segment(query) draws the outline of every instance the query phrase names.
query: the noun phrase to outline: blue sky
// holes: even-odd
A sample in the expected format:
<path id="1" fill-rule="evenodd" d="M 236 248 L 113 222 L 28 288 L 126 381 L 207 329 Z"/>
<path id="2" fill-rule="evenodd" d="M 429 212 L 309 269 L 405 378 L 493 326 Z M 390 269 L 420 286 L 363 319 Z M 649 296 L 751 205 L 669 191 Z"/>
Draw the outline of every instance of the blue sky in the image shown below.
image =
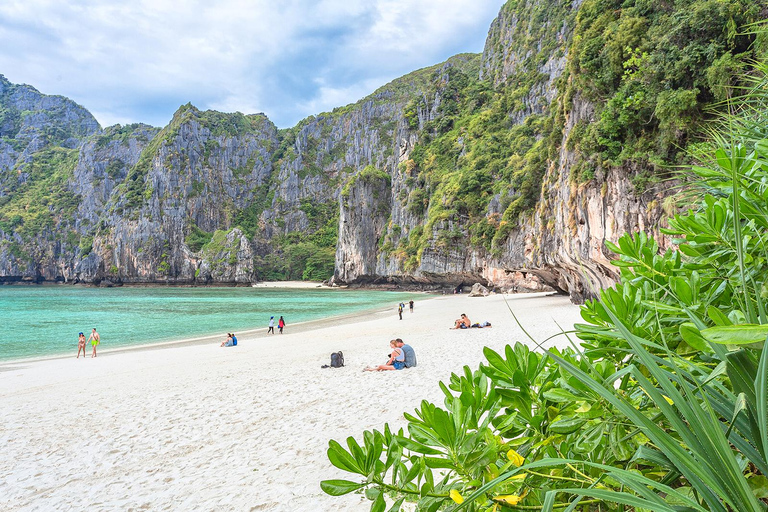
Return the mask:
<path id="1" fill-rule="evenodd" d="M 265 112 L 280 128 L 289 127 L 306 116 L 354 102 L 384 84 L 411 71 L 441 62 L 459 52 L 481 52 L 488 29 L 504 0 L 249 0 L 188 1 L 152 0 L 115 1 L 101 0 L 3 0 L 0 6 L 0 73 L 13 83 L 28 83 L 44 93 L 68 96 L 90 110 L 102 125 L 141 122 L 163 127 L 180 105 L 190 102 L 199 108 L 242 113 Z"/>

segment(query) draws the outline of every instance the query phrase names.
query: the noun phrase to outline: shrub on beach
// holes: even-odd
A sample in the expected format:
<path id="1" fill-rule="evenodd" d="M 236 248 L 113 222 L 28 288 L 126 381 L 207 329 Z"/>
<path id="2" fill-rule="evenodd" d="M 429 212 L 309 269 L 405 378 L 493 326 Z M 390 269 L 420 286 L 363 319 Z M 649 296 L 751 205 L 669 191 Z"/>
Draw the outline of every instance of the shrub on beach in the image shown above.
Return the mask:
<path id="1" fill-rule="evenodd" d="M 691 208 L 670 218 L 667 231 L 676 246 L 661 253 L 654 239 L 642 233 L 624 235 L 611 249 L 617 254 L 622 282 L 582 308 L 583 323 L 572 333 L 582 341 L 569 350 L 538 353 L 519 343 L 505 348 L 503 355 L 486 348 L 487 364 L 452 375 L 449 382 L 439 384 L 445 395 L 443 406 L 424 401 L 413 414 L 406 414 L 407 429 L 365 431 L 360 442 L 350 436 L 344 445 L 331 440 L 327 455 L 334 466 L 357 476 L 356 480 L 325 480 L 320 486 L 334 496 L 364 489 L 374 511 L 385 511 L 387 495 L 395 512 L 406 501 L 416 501 L 420 510 L 543 510 L 764 511 L 768 502 L 768 250 L 765 237 L 768 223 L 768 66 L 759 63 L 750 75 L 744 96 L 730 105 L 730 113 L 713 135 L 713 144 L 698 147 L 699 166 L 692 167 Z"/>

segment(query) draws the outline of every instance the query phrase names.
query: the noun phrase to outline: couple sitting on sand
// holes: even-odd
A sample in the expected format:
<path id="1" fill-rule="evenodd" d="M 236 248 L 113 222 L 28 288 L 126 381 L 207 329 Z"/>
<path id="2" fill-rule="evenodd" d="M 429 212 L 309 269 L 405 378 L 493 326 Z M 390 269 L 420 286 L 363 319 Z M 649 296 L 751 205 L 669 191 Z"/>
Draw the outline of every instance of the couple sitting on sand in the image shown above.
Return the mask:
<path id="1" fill-rule="evenodd" d="M 417 363 L 414 349 L 409 345 L 404 343 L 402 339 L 398 338 L 390 341 L 390 345 L 393 350 L 386 364 L 373 367 L 366 367 L 363 371 L 376 371 L 399 370 L 406 368 L 417 367 Z"/>
<path id="2" fill-rule="evenodd" d="M 461 314 L 461 317 L 455 321 L 455 325 L 452 329 L 458 329 L 479 328 L 492 327 L 490 322 L 486 321 L 479 323 L 472 324 L 466 314 Z"/>
<path id="3" fill-rule="evenodd" d="M 222 342 L 220 346 L 223 347 L 237 346 L 237 339 L 234 333 L 227 333 L 227 338 Z"/>

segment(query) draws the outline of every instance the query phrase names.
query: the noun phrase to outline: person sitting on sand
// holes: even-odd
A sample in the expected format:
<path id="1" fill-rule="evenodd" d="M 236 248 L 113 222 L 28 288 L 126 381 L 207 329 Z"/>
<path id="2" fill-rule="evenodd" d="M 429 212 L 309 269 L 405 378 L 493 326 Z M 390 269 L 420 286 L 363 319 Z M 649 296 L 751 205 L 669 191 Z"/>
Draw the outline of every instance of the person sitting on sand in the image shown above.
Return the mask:
<path id="1" fill-rule="evenodd" d="M 222 347 L 226 347 L 233 346 L 232 334 L 231 333 L 227 333 L 227 338 L 222 342 L 220 346 Z"/>
<path id="2" fill-rule="evenodd" d="M 237 346 L 237 339 L 235 333 L 231 333 L 232 343 L 233 346 Z"/>
<path id="3" fill-rule="evenodd" d="M 474 328 L 484 328 L 488 327 L 488 328 L 492 327 L 491 323 L 487 321 L 484 321 L 484 322 L 472 324 L 471 327 Z"/>
<path id="4" fill-rule="evenodd" d="M 451 329 L 466 329 L 470 327 L 471 326 L 471 322 L 469 318 L 464 314 L 462 313 L 460 318 L 455 321 L 455 326 Z"/>
<path id="5" fill-rule="evenodd" d="M 405 368 L 411 368 L 417 366 L 417 362 L 415 352 L 413 348 L 409 345 L 405 343 L 402 339 L 398 338 L 397 337 L 396 342 L 397 347 L 403 351 Z"/>
<path id="6" fill-rule="evenodd" d="M 78 349 L 77 358 L 79 358 L 80 353 L 81 349 L 85 359 L 86 355 L 86 339 L 83 332 L 80 332 L 78 336 Z"/>
<path id="7" fill-rule="evenodd" d="M 405 361 L 405 356 L 403 350 L 397 347 L 397 343 L 396 340 L 391 340 L 390 345 L 392 352 L 388 361 L 386 364 L 375 367 L 366 367 L 363 371 L 377 371 L 398 370 L 402 370 L 405 366 L 404 359 Z"/>

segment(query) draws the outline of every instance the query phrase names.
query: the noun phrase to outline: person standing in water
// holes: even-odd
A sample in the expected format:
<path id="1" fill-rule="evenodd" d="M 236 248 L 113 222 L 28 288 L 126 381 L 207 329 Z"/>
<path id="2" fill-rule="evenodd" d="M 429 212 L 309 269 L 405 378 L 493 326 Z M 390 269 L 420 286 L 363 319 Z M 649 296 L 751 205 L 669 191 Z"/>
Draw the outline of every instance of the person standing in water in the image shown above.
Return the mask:
<path id="1" fill-rule="evenodd" d="M 85 359 L 86 355 L 86 339 L 83 332 L 80 332 L 78 336 L 78 349 L 77 358 L 79 358 L 80 353 L 81 349 Z"/>
<path id="2" fill-rule="evenodd" d="M 92 354 L 92 358 L 97 356 L 96 350 L 96 346 L 100 344 L 100 336 L 97 331 L 96 328 L 93 328 L 89 340 L 91 342 L 93 349 Z"/>
<path id="3" fill-rule="evenodd" d="M 285 323 L 283 316 L 280 316 L 279 320 L 278 321 L 278 325 L 279 333 L 282 334 L 283 334 L 283 330 L 286 324 Z"/>
<path id="4" fill-rule="evenodd" d="M 274 320 L 274 316 L 271 316 L 269 321 L 268 328 L 268 333 L 274 334 L 274 324 L 275 324 Z"/>

